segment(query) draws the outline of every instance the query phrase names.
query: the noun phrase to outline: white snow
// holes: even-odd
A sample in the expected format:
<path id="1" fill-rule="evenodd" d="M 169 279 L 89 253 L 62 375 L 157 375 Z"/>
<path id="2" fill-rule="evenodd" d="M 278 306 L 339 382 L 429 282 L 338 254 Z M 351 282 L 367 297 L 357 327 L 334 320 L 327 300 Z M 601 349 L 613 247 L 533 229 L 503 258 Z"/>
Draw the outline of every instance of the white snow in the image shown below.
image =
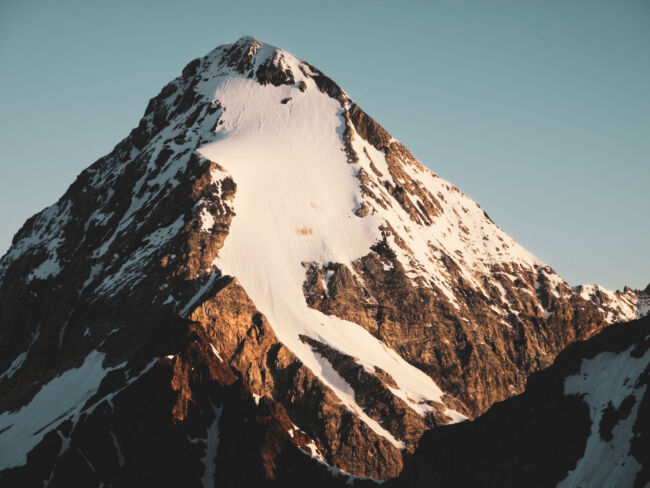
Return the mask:
<path id="1" fill-rule="evenodd" d="M 206 208 L 202 208 L 200 216 L 201 220 L 201 231 L 210 231 L 214 225 L 215 221 L 213 216 Z"/>
<path id="2" fill-rule="evenodd" d="M 108 296 L 112 296 L 123 287 L 127 285 L 133 285 L 143 277 L 143 269 L 147 263 L 148 258 L 177 234 L 184 224 L 182 215 L 176 221 L 169 225 L 158 229 L 147 236 L 143 239 L 142 246 L 128 258 L 116 272 L 107 275 L 103 281 L 96 287 L 96 293 Z"/>
<path id="3" fill-rule="evenodd" d="M 328 270 L 325 275 L 325 284 L 324 284 L 326 291 L 329 287 L 330 281 L 334 274 L 334 271 L 332 270 Z"/>
<path id="4" fill-rule="evenodd" d="M 354 273 L 353 262 L 369 252 L 370 246 L 382 238 L 378 227 L 388 222 L 399 235 L 387 238 L 409 277 L 423 286 L 436 285 L 458 311 L 462 309 L 452 279 L 442 260 L 443 252 L 458 265 L 464 281 L 481 290 L 481 275 L 490 273 L 490 265 L 515 263 L 532 270 L 546 266 L 485 217 L 483 210 L 466 195 L 416 162 L 403 165 L 406 172 L 438 199 L 443 211 L 430 226 L 416 224 L 383 186 L 383 182 L 394 184 L 384 155 L 353 132 L 353 146 L 359 156 L 360 164 L 347 164 L 341 139 L 345 127 L 340 104 L 318 90 L 313 80 L 302 74 L 311 70 L 290 54 L 259 42 L 254 69 L 273 55 L 273 63 L 288 66 L 297 80 L 308 85 L 304 93 L 295 86 L 260 86 L 255 80 L 243 78 L 224 67 L 209 71 L 196 88 L 208 101 L 219 101 L 227 110 L 207 116 L 201 128 L 186 129 L 184 117 L 173 121 L 153 138 L 144 150 L 131 152 L 107 171 L 95 173 L 95 185 L 108 184 L 136 154 L 142 154 L 146 169 L 133 188 L 128 210 L 122 215 L 116 228 L 106 234 L 92 256 L 104 256 L 119 234 L 141 226 L 157 199 L 164 198 L 199 141 L 207 141 L 197 152 L 226 169 L 211 171 L 215 183 L 230 173 L 237 184 L 233 219 L 228 236 L 215 264 L 225 273 L 238 278 L 258 309 L 265 314 L 278 337 L 334 392 L 345 406 L 360 416 L 374 431 L 399 447 L 404 446 L 356 403 L 353 390 L 327 361 L 298 338 L 302 333 L 355 358 L 370 372 L 376 365 L 391 375 L 399 386 L 391 390 L 422 416 L 430 410 L 426 401 L 441 402 L 443 393 L 431 379 L 358 325 L 308 308 L 301 288 L 305 278 L 304 262 L 343 263 Z M 0 264 L 0 276 L 10 261 L 38 245 L 46 250 L 49 256 L 29 277 L 42 279 L 60 273 L 65 264 L 58 261 L 57 250 L 62 241 L 62 229 L 69 219 L 70 202 L 61 202 L 43 211 L 35 221 L 35 230 L 16 244 Z M 96 292 L 109 295 L 140 280 L 152 255 L 181 230 L 183 218 L 146 236 L 141 247 L 116 270 L 110 268 Z M 382 174 L 374 191 L 391 206 L 385 210 L 374 203 L 375 212 L 362 219 L 353 214 L 363 201 L 373 202 L 362 195 L 356 175 L 360 166 L 374 178 L 370 160 Z M 220 275 L 214 272 L 181 311 L 187 315 Z M 215 219 L 204 207 L 200 214 L 200 231 L 211 232 Z M 104 208 L 97 208 L 88 221 L 103 224 L 113 215 Z M 154 162 L 165 146 L 174 153 L 159 169 Z M 570 290 L 558 275 L 548 272 L 546 276 L 558 290 Z M 90 285 L 103 270 L 96 264 L 82 287 Z M 207 62 L 218 63 L 224 48 L 218 48 L 207 57 Z M 460 413 L 446 410 L 455 422 L 465 419 Z M 172 141 L 182 130 L 186 140 L 181 145 Z M 409 249 L 401 249 L 395 238 L 402 238 Z M 218 116 L 222 123 L 213 133 Z M 289 105 L 279 102 L 291 96 Z M 410 194 L 414 204 L 422 200 Z M 497 283 L 505 300 L 505 290 Z M 618 316 L 610 311 L 610 321 Z"/>
<path id="5" fill-rule="evenodd" d="M 0 449 L 0 470 L 25 464 L 27 455 L 42 439 L 46 433 L 57 428 L 64 420 L 71 419 L 75 426 L 82 413 L 91 414 L 97 406 L 106 400 L 112 407 L 112 399 L 120 392 L 129 386 L 153 367 L 159 359 L 155 358 L 140 371 L 133 376 L 129 375 L 127 381 L 118 390 L 111 392 L 84 408 L 85 403 L 97 392 L 101 382 L 108 372 L 125 367 L 126 362 L 107 369 L 103 367 L 104 353 L 92 351 L 79 368 L 69 370 L 58 376 L 45 385 L 41 389 L 27 405 L 15 411 L 0 413 L 0 446 L 12 446 L 12 451 Z M 65 451 L 71 443 L 66 437 L 62 443 L 61 454 Z M 119 461 L 121 451 L 117 451 Z"/>
<path id="6" fill-rule="evenodd" d="M 196 293 L 189 301 L 181 313 L 183 315 L 187 315 L 189 311 L 193 308 L 196 303 L 208 290 L 212 285 L 216 279 L 221 275 L 216 272 L 212 272 L 208 278 L 205 282 Z"/>
<path id="7" fill-rule="evenodd" d="M 560 298 L 562 291 L 568 289 L 567 283 L 558 275 L 547 270 L 548 269 L 543 268 L 540 272 L 540 274 L 543 274 L 550 283 L 550 291 L 556 298 Z"/>
<path id="8" fill-rule="evenodd" d="M 80 293 L 96 278 L 102 270 L 103 268 L 103 264 L 101 263 L 97 263 L 92 265 L 90 272 L 88 277 L 83 284 L 79 292 Z"/>
<path id="9" fill-rule="evenodd" d="M 609 323 L 629 321 L 643 316 L 639 314 L 641 303 L 635 293 L 630 290 L 626 292 L 613 292 L 598 285 L 580 285 L 574 289 L 579 293 L 582 299 L 594 303 L 602 312 L 606 314 L 606 321 Z"/>
<path id="10" fill-rule="evenodd" d="M 650 295 L 643 294 L 639 294 L 637 297 L 638 302 L 637 309 L 637 317 L 640 318 L 644 317 L 650 313 Z"/>
<path id="11" fill-rule="evenodd" d="M 21 368 L 28 356 L 28 351 L 24 351 L 18 355 L 14 360 L 7 370 L 0 376 L 0 380 L 5 378 L 11 378 L 15 373 L 17 371 Z"/>
<path id="12" fill-rule="evenodd" d="M 0 415 L 0 445 L 5 446 L 0 452 L 0 470 L 26 464 L 26 456 L 42 439 L 47 432 L 55 428 L 66 419 L 79 413 L 84 404 L 97 390 L 102 380 L 110 369 L 102 367 L 104 354 L 94 350 L 86 358 L 83 364 L 78 368 L 68 370 L 45 385 L 41 389 L 27 405 L 14 412 L 5 412 Z"/>
<path id="13" fill-rule="evenodd" d="M 636 358 L 631 355 L 633 347 L 620 353 L 604 352 L 591 359 L 583 359 L 579 373 L 565 379 L 564 395 L 582 395 L 589 408 L 592 426 L 583 457 L 579 460 L 577 465 L 557 487 L 566 488 L 578 486 L 632 486 L 637 473 L 641 467 L 634 457 L 629 454 L 630 441 L 634 436 L 632 429 L 638 414 L 638 408 L 646 387 L 635 388 L 636 382 L 650 361 L 650 349 L 642 357 Z M 604 441 L 599 435 L 599 427 L 604 408 L 611 402 L 615 408 L 619 408 L 624 399 L 631 394 L 635 396 L 635 403 L 628 417 L 620 421 L 612 431 L 613 437 L 609 442 Z"/>
<path id="14" fill-rule="evenodd" d="M 371 481 L 379 485 L 384 483 L 384 480 L 381 480 L 369 477 L 357 476 L 339 468 L 327 464 L 315 445 L 312 441 L 304 447 L 309 447 L 309 452 L 302 449 L 299 451 L 310 457 L 326 467 L 329 473 L 330 473 L 334 476 L 343 476 L 347 478 L 346 486 L 354 486 L 356 480 Z M 290 430 L 290 435 L 293 435 Z"/>
<path id="15" fill-rule="evenodd" d="M 35 268 L 31 272 L 27 279 L 28 282 L 35 278 L 40 280 L 44 280 L 53 277 L 57 275 L 61 272 L 61 266 L 56 256 L 48 256 L 48 258 Z"/>
<path id="16" fill-rule="evenodd" d="M 214 479 L 216 472 L 216 460 L 219 443 L 219 423 L 223 407 L 224 406 L 216 407 L 212 406 L 212 408 L 215 418 L 207 430 L 205 441 L 206 445 L 204 455 L 201 459 L 205 469 L 202 479 L 202 484 L 204 488 L 210 488 L 214 486 Z"/>
<path id="17" fill-rule="evenodd" d="M 34 270 L 28 277 L 28 282 L 34 278 L 43 279 L 58 274 L 62 268 L 57 257 L 57 250 L 63 241 L 64 226 L 69 222 L 71 201 L 61 201 L 43 210 L 35 219 L 32 231 L 18 240 L 0 260 L 0 278 L 2 277 L 8 265 L 19 257 L 32 250 L 38 248 L 46 252 L 48 256 L 45 261 Z"/>
<path id="18" fill-rule="evenodd" d="M 404 169 L 416 183 L 430 192 L 442 206 L 442 212 L 430 226 L 416 224 L 382 186 L 384 182 L 394 184 L 384 154 L 362 139 L 353 131 L 352 145 L 359 156 L 359 164 L 340 167 L 342 145 L 340 138 L 333 138 L 332 129 L 340 136 L 344 128 L 339 104 L 319 91 L 312 80 L 302 75 L 312 70 L 292 55 L 256 40 L 252 46 L 255 53 L 253 71 L 269 58 L 277 66 L 289 67 L 297 81 L 306 81 L 308 88 L 303 94 L 296 86 L 261 87 L 253 80 L 243 79 L 226 66 L 218 66 L 223 54 L 231 45 L 220 46 L 205 57 L 204 64 L 209 66 L 196 90 L 205 97 L 206 109 L 210 101 L 223 103 L 229 113 L 218 111 L 205 116 L 202 126 L 186 127 L 188 113 L 182 114 L 153 136 L 145 148 L 125 151 L 104 167 L 90 169 L 94 188 L 107 188 L 105 200 L 92 213 L 85 224 L 105 225 L 114 215 L 107 205 L 114 193 L 110 186 L 135 157 L 146 168 L 132 189 L 129 207 L 120 217 L 116 228 L 109 230 L 91 256 L 97 258 L 105 255 L 118 236 L 142 225 L 156 202 L 165 197 L 170 187 L 176 185 L 192 151 L 201 142 L 215 137 L 214 128 L 219 117 L 228 124 L 215 130 L 220 152 L 227 150 L 234 154 L 241 141 L 249 142 L 252 136 L 257 146 L 244 148 L 250 162 L 238 161 L 237 166 L 248 165 L 250 174 L 260 169 L 259 180 L 267 173 L 277 179 L 293 167 L 286 164 L 274 169 L 273 164 L 287 155 L 301 167 L 298 157 L 310 156 L 323 149 L 323 156 L 301 166 L 311 169 L 287 175 L 286 187 L 303 183 L 302 178 L 326 177 L 317 184 L 311 180 L 308 187 L 330 188 L 333 194 L 353 198 L 353 209 L 365 200 L 353 186 L 359 184 L 351 178 L 339 179 L 363 168 L 379 185 L 372 190 L 391 206 L 386 211 L 375 204 L 377 213 L 364 225 L 355 224 L 360 233 L 347 257 L 358 257 L 357 251 L 377 236 L 376 226 L 369 222 L 388 222 L 411 249 L 406 251 L 396 245 L 394 236 L 388 239 L 412 280 L 424 278 L 420 285 L 435 284 L 458 311 L 463 309 L 454 291 L 455 284 L 441 259 L 441 249 L 459 266 L 464 281 L 481 290 L 480 275 L 489 274 L 490 264 L 517 263 L 525 268 L 545 267 L 542 262 L 520 246 L 487 218 L 481 208 L 466 195 L 416 162 L 405 162 Z M 45 248 L 48 258 L 30 274 L 30 279 L 56 276 L 66 264 L 58 259 L 57 250 L 63 238 L 63 228 L 70 218 L 71 201 L 62 201 L 42 211 L 35 221 L 33 231 L 19 240 L 0 263 L 0 277 L 9 263 L 35 247 Z M 133 282 L 139 270 L 132 259 L 116 272 L 96 291 L 109 294 Z M 294 231 L 301 229 L 312 231 L 310 225 L 324 207 L 313 200 L 312 212 L 297 211 L 303 218 L 291 222 Z M 607 315 L 610 321 L 632 318 L 628 312 L 636 305 L 618 305 Z M 204 208 L 201 212 L 201 230 L 208 232 L 214 224 L 214 217 Z M 162 149 L 170 149 L 173 153 L 160 168 L 155 162 Z M 150 258 L 149 244 L 133 256 L 137 262 Z M 233 115 L 233 110 L 242 115 L 246 103 L 254 114 L 243 118 Z M 349 201 L 337 207 L 345 211 L 344 218 L 351 219 Z M 159 102 L 169 109 L 178 92 Z M 215 182 L 228 174 L 215 169 L 212 174 Z M 181 89 L 186 88 L 188 82 L 179 78 L 172 83 Z M 566 286 L 556 274 L 548 274 L 549 279 Z M 378 178 L 370 167 L 371 161 L 383 175 Z M 423 201 L 414 194 L 405 196 L 416 203 Z M 278 102 L 290 95 L 292 103 L 284 105 Z M 183 141 L 177 143 L 175 139 L 182 131 Z M 275 135 L 289 146 L 272 140 Z M 94 268 L 85 285 L 89 285 L 94 275 Z M 303 142 L 297 135 L 308 136 Z M 241 202 L 241 188 L 236 198 Z M 153 114 L 144 119 L 150 123 Z M 303 150 L 310 145 L 309 155 Z M 614 297 L 618 304 L 623 298 Z M 233 95 L 241 87 L 242 93 Z"/>
<path id="19" fill-rule="evenodd" d="M 259 404 L 261 397 L 259 394 L 253 393 L 252 394 L 252 395 L 256 405 L 260 405 Z M 292 435 L 292 432 L 289 433 Z"/>
<path id="20" fill-rule="evenodd" d="M 409 364 L 360 326 L 322 313 L 307 306 L 302 289 L 306 271 L 302 262 L 342 263 L 350 267 L 354 260 L 368 253 L 370 246 L 380 239 L 379 226 L 382 222 L 376 215 L 361 219 L 352 213 L 362 199 L 354 165 L 347 164 L 342 148 L 341 137 L 344 127 L 340 104 L 318 90 L 311 79 L 304 79 L 308 86 L 305 94 L 290 86 L 261 86 L 253 80 L 230 77 L 221 81 L 214 96 L 226 107 L 214 141 L 198 149 L 202 156 L 221 165 L 231 174 L 237 185 L 237 191 L 233 205 L 236 215 L 231 224 L 229 234 L 214 264 L 225 274 L 236 276 L 260 311 L 265 314 L 277 335 L 321 380 L 335 392 L 343 404 L 356 413 L 377 433 L 399 447 L 404 446 L 357 405 L 352 388 L 338 374 L 329 363 L 299 339 L 300 333 L 314 338 L 358 359 L 370 371 L 379 366 L 393 377 L 410 406 L 421 413 L 428 408 L 420 403 L 425 400 L 440 401 L 443 393 L 427 375 Z M 279 101 L 292 95 L 292 102 L 284 107 Z M 287 62 L 294 63 L 292 56 Z"/>
<path id="21" fill-rule="evenodd" d="M 468 417 L 467 417 L 459 412 L 456 411 L 449 408 L 446 408 L 444 412 L 445 415 L 451 418 L 451 424 L 456 423 L 462 422 L 468 420 Z"/>
<path id="22" fill-rule="evenodd" d="M 124 454 L 123 453 L 120 445 L 114 433 L 114 432 L 111 431 L 110 433 L 113 445 L 116 450 L 116 453 L 118 457 L 118 462 L 120 466 L 124 466 L 125 462 Z"/>
<path id="23" fill-rule="evenodd" d="M 305 447 L 309 448 L 309 453 L 312 458 L 314 458 L 323 463 L 325 463 L 325 460 L 323 456 L 320 452 L 318 448 L 313 440 L 311 440 L 309 444 L 305 445 Z"/>
<path id="24" fill-rule="evenodd" d="M 213 344 L 210 344 L 211 349 L 212 353 L 220 360 L 223 361 L 223 360 L 219 354 L 216 348 Z"/>
<path id="25" fill-rule="evenodd" d="M 93 412 L 102 402 L 106 401 L 112 407 L 113 398 L 122 391 L 129 387 L 133 383 L 145 374 L 158 362 L 159 358 L 155 357 L 141 370 L 131 377 L 129 370 L 127 373 L 127 381 L 118 389 L 109 393 L 103 397 L 100 398 L 83 410 L 83 412 L 89 414 Z M 106 371 L 123 368 L 126 363 L 123 363 Z"/>
<path id="26" fill-rule="evenodd" d="M 38 339 L 40 335 L 40 325 L 35 332 L 31 334 L 32 339 L 26 351 L 21 352 L 14 360 L 7 370 L 0 375 L 0 380 L 6 378 L 10 378 L 22 367 L 30 352 L 33 346 Z"/>

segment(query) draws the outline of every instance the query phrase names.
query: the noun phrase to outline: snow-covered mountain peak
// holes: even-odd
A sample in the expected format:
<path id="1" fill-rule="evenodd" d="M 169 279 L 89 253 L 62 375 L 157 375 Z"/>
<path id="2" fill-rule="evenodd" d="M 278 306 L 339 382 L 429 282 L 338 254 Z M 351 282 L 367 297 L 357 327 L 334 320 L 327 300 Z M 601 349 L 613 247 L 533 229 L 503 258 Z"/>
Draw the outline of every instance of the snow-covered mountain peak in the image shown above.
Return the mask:
<path id="1" fill-rule="evenodd" d="M 334 81 L 306 62 L 249 36 L 192 61 L 149 102 L 141 122 L 112 152 L 83 172 L 59 202 L 30 219 L 16 236 L 9 252 L 0 261 L 0 299 L 15 349 L 6 353 L 6 382 L 19 381 L 24 367 L 45 368 L 34 351 L 74 351 L 79 360 L 97 348 L 108 355 L 111 366 L 131 359 L 139 344 L 157 343 L 157 326 L 200 328 L 204 349 L 231 366 L 255 395 L 283 403 L 295 423 L 308 434 L 329 461 L 363 474 L 387 476 L 399 471 L 400 450 L 413 448 L 424 429 L 480 414 L 494 403 L 522 390 L 530 373 L 548 365 L 563 346 L 636 314 L 638 301 L 633 291 L 611 292 L 596 287 L 570 288 L 563 279 L 504 232 L 469 197 L 428 169 L 346 95 Z M 27 328 L 18 305 L 45 296 L 48 302 L 31 308 Z M 355 441 L 373 452 L 348 465 Z M 337 425 L 351 425 L 352 437 L 345 437 Z M 148 330 L 133 324 L 146 314 Z M 145 348 L 145 363 L 158 353 Z M 52 375 L 70 366 L 62 361 Z M 176 346 L 165 343 L 165 357 Z"/>
<path id="2" fill-rule="evenodd" d="M 263 42 L 250 36 L 244 36 L 232 44 L 228 44 L 217 47 L 204 58 L 194 61 L 197 70 L 203 77 L 213 75 L 243 77 L 256 80 L 262 84 L 271 84 L 276 86 L 288 83 L 300 83 L 313 74 L 309 65 L 291 54 L 272 45 Z"/>
<path id="3" fill-rule="evenodd" d="M 234 44 L 240 45 L 256 43 L 262 44 L 262 41 L 261 41 L 257 39 L 253 36 L 246 34 L 247 35 L 242 35 Z"/>

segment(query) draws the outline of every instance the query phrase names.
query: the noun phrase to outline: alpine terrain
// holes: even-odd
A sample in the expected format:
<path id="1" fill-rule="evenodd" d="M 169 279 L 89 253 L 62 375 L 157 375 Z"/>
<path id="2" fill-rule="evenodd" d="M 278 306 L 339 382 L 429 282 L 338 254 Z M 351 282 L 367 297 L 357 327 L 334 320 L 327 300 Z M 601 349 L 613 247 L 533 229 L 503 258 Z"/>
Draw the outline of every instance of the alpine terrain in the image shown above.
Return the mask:
<path id="1" fill-rule="evenodd" d="M 82 172 L 58 202 L 27 220 L 0 261 L 0 486 L 314 486 L 374 485 L 381 480 L 427 487 L 433 479 L 474 487 L 482 481 L 455 477 L 430 460 L 471 458 L 490 485 L 502 466 L 485 458 L 498 452 L 513 478 L 541 462 L 552 472 L 538 486 L 571 485 L 616 471 L 614 481 L 648 483 L 648 319 L 609 329 L 610 324 L 638 319 L 648 312 L 650 291 L 610 291 L 594 285 L 571 287 L 548 266 L 507 236 L 473 200 L 426 168 L 318 69 L 275 47 L 246 36 L 193 61 L 150 102 L 138 126 L 107 155 Z M 531 440 L 544 438 L 553 459 L 528 457 L 528 447 L 508 441 L 526 428 L 530 408 L 544 410 Z M 552 433 L 567 423 L 576 431 L 569 443 Z M 602 339 L 570 346 L 602 332 L 618 345 Z M 599 388 L 606 376 L 612 388 Z M 610 444 L 616 455 L 602 455 Z"/>

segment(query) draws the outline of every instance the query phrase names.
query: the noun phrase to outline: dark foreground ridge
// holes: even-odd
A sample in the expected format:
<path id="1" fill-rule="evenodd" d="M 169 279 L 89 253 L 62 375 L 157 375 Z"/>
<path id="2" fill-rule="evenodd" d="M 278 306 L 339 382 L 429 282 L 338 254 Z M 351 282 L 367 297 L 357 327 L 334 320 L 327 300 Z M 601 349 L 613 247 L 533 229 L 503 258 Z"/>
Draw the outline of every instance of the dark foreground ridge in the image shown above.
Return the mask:
<path id="1" fill-rule="evenodd" d="M 444 427 L 425 433 L 415 454 L 406 461 L 404 470 L 398 479 L 387 483 L 386 487 L 458 486 L 545 487 L 566 486 L 611 486 L 643 488 L 650 482 L 650 316 L 636 321 L 612 326 L 589 340 L 571 345 L 561 353 L 551 367 L 532 376 L 524 393 L 497 404 L 476 420 Z M 567 394 L 568 377 L 585 384 L 573 394 Z"/>

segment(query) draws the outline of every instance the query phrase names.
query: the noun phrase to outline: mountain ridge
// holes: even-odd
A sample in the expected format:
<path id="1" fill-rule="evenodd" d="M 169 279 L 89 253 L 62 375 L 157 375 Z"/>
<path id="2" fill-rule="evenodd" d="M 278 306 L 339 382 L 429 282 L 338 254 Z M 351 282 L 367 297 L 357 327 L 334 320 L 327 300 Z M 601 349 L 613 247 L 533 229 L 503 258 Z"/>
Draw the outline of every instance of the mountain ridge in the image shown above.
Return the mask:
<path id="1" fill-rule="evenodd" d="M 611 323 L 634 317 L 639 299 L 631 290 L 616 293 L 597 287 L 570 288 L 558 275 L 500 230 L 474 201 L 430 171 L 351 100 L 339 86 L 314 67 L 274 47 L 246 37 L 191 62 L 149 103 L 139 126 L 109 154 L 82 173 L 59 201 L 27 221 L 0 262 L 2 391 L 0 436 L 17 435 L 16 416 L 62 373 L 82 366 L 94 350 L 107 356 L 99 362 L 104 375 L 70 407 L 86 412 L 81 404 L 87 393 L 108 388 L 108 378 L 123 375 L 120 392 L 146 378 L 151 368 L 172 368 L 170 386 L 178 396 L 168 416 L 183 424 L 197 414 L 191 405 L 203 390 L 202 379 L 189 379 L 196 360 L 212 380 L 233 376 L 254 399 L 266 398 L 306 436 L 296 444 L 315 458 L 356 475 L 388 479 L 400 473 L 403 451 L 413 452 L 423 431 L 480 414 L 496 402 L 523 390 L 527 375 L 548 365 L 568 343 L 591 336 Z M 202 346 L 198 356 L 181 349 L 188 330 Z M 73 433 L 54 417 L 51 431 L 68 440 Z"/>

